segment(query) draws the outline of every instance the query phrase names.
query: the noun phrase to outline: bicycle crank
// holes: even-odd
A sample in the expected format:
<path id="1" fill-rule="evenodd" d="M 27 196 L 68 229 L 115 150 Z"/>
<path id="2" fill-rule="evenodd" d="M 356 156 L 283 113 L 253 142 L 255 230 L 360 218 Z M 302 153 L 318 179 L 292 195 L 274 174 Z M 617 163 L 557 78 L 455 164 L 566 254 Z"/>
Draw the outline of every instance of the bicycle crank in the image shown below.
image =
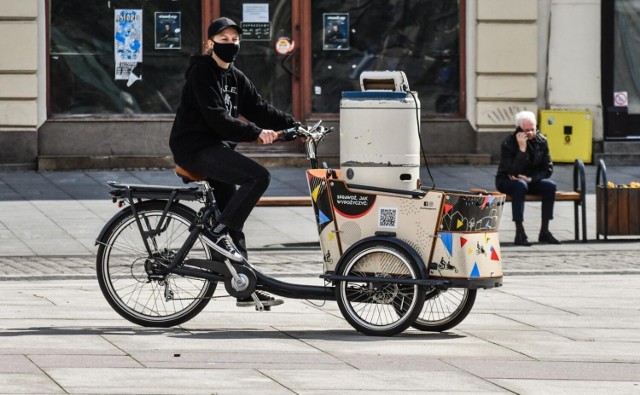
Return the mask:
<path id="1" fill-rule="evenodd" d="M 236 276 L 230 275 L 225 277 L 224 285 L 227 292 L 232 296 L 238 298 L 245 298 L 250 296 L 254 293 L 257 282 L 257 279 L 255 274 L 250 268 L 242 266 L 234 265 L 235 272 Z"/>

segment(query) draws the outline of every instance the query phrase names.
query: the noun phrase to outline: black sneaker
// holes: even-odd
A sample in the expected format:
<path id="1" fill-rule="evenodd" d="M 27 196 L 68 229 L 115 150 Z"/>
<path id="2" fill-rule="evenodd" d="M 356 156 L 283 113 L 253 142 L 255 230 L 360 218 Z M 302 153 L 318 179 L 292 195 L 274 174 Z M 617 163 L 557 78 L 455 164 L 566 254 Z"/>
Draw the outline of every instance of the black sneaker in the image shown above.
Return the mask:
<path id="1" fill-rule="evenodd" d="M 235 246 L 231 238 L 227 233 L 219 234 L 214 233 L 210 230 L 207 230 L 202 233 L 204 242 L 210 247 L 225 257 L 231 260 L 239 262 L 243 260 L 243 256 L 242 255 Z"/>
<path id="2" fill-rule="evenodd" d="M 541 233 L 540 232 L 538 241 L 542 243 L 555 244 L 561 244 L 561 242 L 554 237 L 551 233 L 552 232 L 546 231 L 548 232 Z"/>
<path id="3" fill-rule="evenodd" d="M 261 291 L 255 291 L 258 298 L 261 302 L 264 307 L 276 306 L 284 303 L 283 300 L 274 298 L 265 292 Z M 255 306 L 256 303 L 251 296 L 241 299 L 237 299 L 236 306 L 241 307 L 248 307 Z"/>

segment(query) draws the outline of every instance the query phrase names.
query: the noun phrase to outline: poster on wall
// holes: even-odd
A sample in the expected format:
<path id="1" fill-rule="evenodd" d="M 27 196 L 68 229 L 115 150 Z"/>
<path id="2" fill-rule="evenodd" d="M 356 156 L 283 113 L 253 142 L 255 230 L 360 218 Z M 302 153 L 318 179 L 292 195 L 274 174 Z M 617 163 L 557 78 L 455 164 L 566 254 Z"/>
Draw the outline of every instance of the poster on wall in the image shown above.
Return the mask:
<path id="1" fill-rule="evenodd" d="M 181 12 L 155 12 L 154 16 L 155 24 L 155 49 L 181 49 Z"/>
<path id="2" fill-rule="evenodd" d="M 323 16 L 323 26 L 324 30 L 323 39 L 323 50 L 349 50 L 349 13 L 325 13 Z"/>
<path id="3" fill-rule="evenodd" d="M 243 31 L 242 38 L 243 41 L 270 41 L 271 37 L 271 23 L 269 20 L 269 3 L 244 3 L 243 7 L 241 27 Z"/>
<path id="4" fill-rule="evenodd" d="M 132 70 L 143 60 L 142 35 L 142 9 L 116 9 L 114 16 L 114 43 L 115 65 L 115 80 L 129 80 L 132 75 Z"/>

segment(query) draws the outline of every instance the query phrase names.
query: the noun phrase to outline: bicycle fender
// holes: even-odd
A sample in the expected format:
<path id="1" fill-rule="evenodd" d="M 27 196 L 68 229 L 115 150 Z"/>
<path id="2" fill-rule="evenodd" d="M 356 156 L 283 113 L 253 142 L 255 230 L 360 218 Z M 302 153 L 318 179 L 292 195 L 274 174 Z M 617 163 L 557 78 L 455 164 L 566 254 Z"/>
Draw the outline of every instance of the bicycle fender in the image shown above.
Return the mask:
<path id="1" fill-rule="evenodd" d="M 103 227 L 100 232 L 96 240 L 94 245 L 98 245 L 100 241 L 104 238 L 104 236 L 107 231 L 113 224 L 115 222 L 122 216 L 127 215 L 131 212 L 132 212 L 131 206 L 126 206 L 115 214 Z"/>
<path id="2" fill-rule="evenodd" d="M 377 235 L 375 236 L 371 236 L 360 240 L 348 248 L 342 255 L 336 267 L 335 272 L 340 272 L 344 263 L 341 259 L 344 257 L 354 249 L 362 244 L 374 241 L 383 241 L 391 243 L 406 251 L 416 262 L 419 268 L 422 279 L 428 279 L 428 269 L 424 262 L 417 252 L 407 243 L 402 240 L 390 235 Z"/>
<path id="3" fill-rule="evenodd" d="M 108 230 L 120 217 L 129 215 L 133 214 L 133 209 L 130 204 L 119 211 L 110 219 L 108 221 L 101 230 L 96 240 L 94 245 L 98 245 L 103 238 L 105 234 Z M 159 200 L 148 200 L 143 202 L 135 203 L 136 208 Z M 195 211 L 187 206 L 175 202 L 171 205 L 182 205 L 185 209 L 193 211 L 195 217 Z M 166 203 L 166 200 L 161 202 Z"/>

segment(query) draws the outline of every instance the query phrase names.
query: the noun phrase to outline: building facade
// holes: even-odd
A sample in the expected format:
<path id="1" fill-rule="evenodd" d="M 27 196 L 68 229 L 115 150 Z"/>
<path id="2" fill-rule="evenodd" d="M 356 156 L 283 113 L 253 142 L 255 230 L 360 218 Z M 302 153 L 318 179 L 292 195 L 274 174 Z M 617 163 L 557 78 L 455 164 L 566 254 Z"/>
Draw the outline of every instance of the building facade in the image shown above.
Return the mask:
<path id="1" fill-rule="evenodd" d="M 513 130 L 513 115 L 520 110 L 553 110 L 587 112 L 592 126 L 591 135 L 575 129 L 573 139 L 587 139 L 596 159 L 603 156 L 610 163 L 640 163 L 636 155 L 640 138 L 640 78 L 636 43 L 640 40 L 640 5 L 630 0 L 384 0 L 250 0 L 159 0 L 143 2 L 132 0 L 0 0 L 0 14 L 0 78 L 0 164 L 1 168 L 34 169 L 153 167 L 172 165 L 167 139 L 179 100 L 189 55 L 201 52 L 210 19 L 225 15 L 242 24 L 244 31 L 238 65 L 253 80 L 263 97 L 305 122 L 321 119 L 338 127 L 341 91 L 359 90 L 359 74 L 365 70 L 404 70 L 412 90 L 417 91 L 421 102 L 421 131 L 427 154 L 437 163 L 496 163 L 501 139 Z M 281 158 L 299 158 L 300 145 L 284 144 L 268 148 L 241 147 L 253 156 L 285 165 Z M 322 148 L 321 154 L 333 159 L 340 153 L 338 132 Z"/>

